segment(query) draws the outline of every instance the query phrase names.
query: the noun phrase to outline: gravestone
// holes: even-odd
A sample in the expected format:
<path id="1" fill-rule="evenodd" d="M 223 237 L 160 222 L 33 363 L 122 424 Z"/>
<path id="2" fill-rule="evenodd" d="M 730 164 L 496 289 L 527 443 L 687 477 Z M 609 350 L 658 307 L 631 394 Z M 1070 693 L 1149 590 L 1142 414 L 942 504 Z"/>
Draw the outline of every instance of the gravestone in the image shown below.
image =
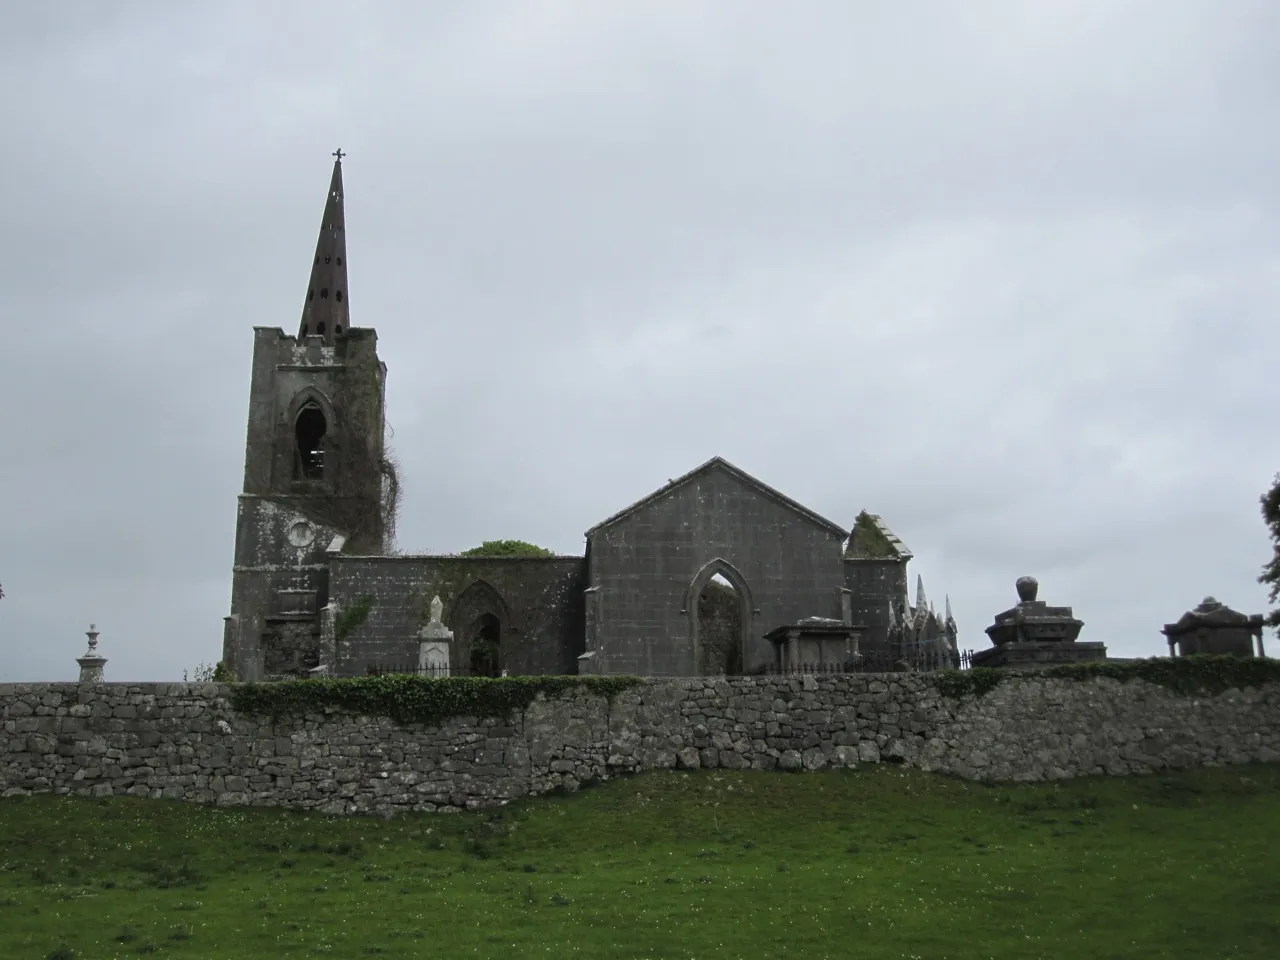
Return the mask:
<path id="1" fill-rule="evenodd" d="M 995 616 L 994 623 L 985 630 L 993 643 L 992 649 L 973 653 L 971 663 L 975 667 L 1035 668 L 1048 665 L 1106 659 L 1106 648 L 1104 643 L 1077 641 L 1084 623 L 1073 616 L 1071 606 L 1053 607 L 1037 599 L 1038 581 L 1026 575 L 1016 581 L 1019 604 Z"/>
<path id="2" fill-rule="evenodd" d="M 773 665 L 778 672 L 831 671 L 851 669 L 860 657 L 859 641 L 866 628 L 840 620 L 818 617 L 809 617 L 790 624 L 777 627 L 765 634 L 765 639 L 774 644 L 775 652 Z"/>
<path id="3" fill-rule="evenodd" d="M 96 629 L 96 625 L 92 624 L 86 634 L 88 638 L 88 648 L 85 654 L 76 659 L 80 669 L 79 683 L 101 683 L 103 679 L 104 668 L 107 661 L 97 650 L 99 633 Z"/>
<path id="4" fill-rule="evenodd" d="M 442 621 L 443 604 L 438 595 L 432 599 L 430 606 L 430 620 L 419 632 L 419 651 L 418 674 L 439 677 L 446 677 L 450 675 L 450 645 L 454 634 Z"/>
<path id="5" fill-rule="evenodd" d="M 1247 615 L 1233 610 L 1212 597 L 1206 597 L 1196 608 L 1183 614 L 1176 623 L 1165 625 L 1161 632 L 1166 636 L 1171 657 L 1201 654 L 1222 654 L 1242 657 L 1265 656 L 1263 641 L 1263 615 Z M 1257 646 L 1256 655 L 1254 648 L 1255 639 Z"/>

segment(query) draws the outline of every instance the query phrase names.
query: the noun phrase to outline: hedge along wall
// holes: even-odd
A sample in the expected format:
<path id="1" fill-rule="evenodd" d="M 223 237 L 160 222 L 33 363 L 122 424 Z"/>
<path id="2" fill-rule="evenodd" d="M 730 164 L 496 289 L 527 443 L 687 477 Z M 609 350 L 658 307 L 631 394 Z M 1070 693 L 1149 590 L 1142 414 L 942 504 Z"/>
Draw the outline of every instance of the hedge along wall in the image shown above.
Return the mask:
<path id="1" fill-rule="evenodd" d="M 1280 761 L 1280 663 L 1254 660 L 1254 682 L 1230 687 L 1229 678 L 1198 685 L 1092 675 L 1003 677 L 902 675 L 658 680 L 551 678 L 428 681 L 407 677 L 249 685 L 143 684 L 0 684 L 0 796 L 39 792 L 164 797 L 209 803 L 278 805 L 340 814 L 471 808 L 649 769 L 716 767 L 810 771 L 890 761 L 982 780 L 1033 780 L 1093 774 L 1125 774 L 1207 764 Z"/>

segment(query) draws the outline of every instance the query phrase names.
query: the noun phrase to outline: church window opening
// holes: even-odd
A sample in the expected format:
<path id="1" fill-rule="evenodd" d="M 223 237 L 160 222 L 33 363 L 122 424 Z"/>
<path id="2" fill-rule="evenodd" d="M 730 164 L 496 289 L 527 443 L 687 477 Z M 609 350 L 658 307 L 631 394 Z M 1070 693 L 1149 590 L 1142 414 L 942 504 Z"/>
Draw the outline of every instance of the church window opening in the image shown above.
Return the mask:
<path id="1" fill-rule="evenodd" d="M 310 301 L 314 298 L 314 288 L 308 289 L 307 300 Z"/>
<path id="2" fill-rule="evenodd" d="M 743 597 L 728 579 L 718 573 L 710 578 L 698 596 L 696 608 L 699 658 L 698 671 L 703 675 L 742 674 Z"/>
<path id="3" fill-rule="evenodd" d="M 324 259 L 324 260 L 326 264 L 330 263 L 331 257 L 327 255 Z"/>
<path id="4" fill-rule="evenodd" d="M 337 302 L 341 302 L 343 298 L 342 292 L 340 289 L 335 291 L 335 299 Z"/>
<path id="5" fill-rule="evenodd" d="M 342 258 L 337 256 L 336 261 L 336 265 L 341 266 L 342 264 Z"/>
<path id="6" fill-rule="evenodd" d="M 322 320 L 317 325 L 317 334 L 322 335 L 325 333 L 326 325 Z"/>
<path id="7" fill-rule="evenodd" d="M 305 323 L 302 328 L 302 336 L 308 336 L 308 327 Z"/>
<path id="8" fill-rule="evenodd" d="M 324 442 L 327 429 L 327 423 L 323 412 L 318 404 L 313 401 L 303 406 L 295 423 L 295 435 L 299 458 L 298 462 L 301 475 L 303 479 L 322 479 L 324 474 Z"/>
<path id="9" fill-rule="evenodd" d="M 320 293 L 320 298 L 323 300 L 328 298 L 328 288 L 321 288 Z"/>
<path id="10" fill-rule="evenodd" d="M 342 324 L 335 324 L 334 331 L 334 335 L 340 335 L 342 332 Z"/>
<path id="11" fill-rule="evenodd" d="M 470 671 L 473 676 L 498 677 L 500 672 L 501 625 L 497 616 L 491 613 L 486 613 L 479 616 L 471 625 L 470 664 Z"/>

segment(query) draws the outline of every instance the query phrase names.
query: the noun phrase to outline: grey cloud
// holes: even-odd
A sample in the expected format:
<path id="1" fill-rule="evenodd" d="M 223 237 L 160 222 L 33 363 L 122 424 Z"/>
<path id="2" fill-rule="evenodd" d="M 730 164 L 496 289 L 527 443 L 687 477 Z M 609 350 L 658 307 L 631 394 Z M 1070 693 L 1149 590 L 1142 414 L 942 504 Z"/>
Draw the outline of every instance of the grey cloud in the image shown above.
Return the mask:
<path id="1" fill-rule="evenodd" d="M 489 3 L 439 7 L 229 3 L 206 8 L 141 4 L 40 5 L 6 11 L 0 38 L 0 106 L 13 147 L 0 155 L 7 226 L 0 255 L 0 388 L 5 456 L 0 463 L 0 679 L 70 677 L 89 620 L 100 622 L 113 676 L 162 679 L 218 654 L 242 461 L 252 325 L 296 327 L 332 149 L 346 148 L 353 318 L 377 329 L 389 372 L 389 418 L 405 474 L 404 548 L 457 550 L 489 537 L 520 536 L 572 553 L 590 524 L 717 453 L 843 524 L 864 507 L 880 513 L 916 552 L 931 598 L 950 592 L 966 646 L 980 646 L 991 614 L 1012 602 L 1012 578 L 1031 571 L 1120 655 L 1159 652 L 1158 627 L 1210 592 L 1253 613 L 1266 602 L 1253 577 L 1270 550 L 1255 502 L 1280 464 L 1269 446 L 1280 266 L 1275 176 L 1280 15 L 1274 3 L 931 4 L 928 19 L 911 8 L 818 4 L 784 13 L 775 4 Z"/>

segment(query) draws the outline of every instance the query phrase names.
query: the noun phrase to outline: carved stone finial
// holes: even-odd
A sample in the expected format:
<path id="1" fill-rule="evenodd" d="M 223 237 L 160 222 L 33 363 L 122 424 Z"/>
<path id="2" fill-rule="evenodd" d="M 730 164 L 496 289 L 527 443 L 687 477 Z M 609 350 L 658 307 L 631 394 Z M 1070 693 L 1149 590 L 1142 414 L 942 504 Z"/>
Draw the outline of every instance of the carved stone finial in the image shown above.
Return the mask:
<path id="1" fill-rule="evenodd" d="M 440 623 L 442 618 L 443 605 L 440 598 L 437 594 L 433 598 L 430 604 L 430 619 L 432 623 Z"/>
<path id="2" fill-rule="evenodd" d="M 1038 593 L 1038 582 L 1035 577 L 1028 576 L 1018 577 L 1015 585 L 1020 602 L 1026 603 L 1035 601 Z"/>
<path id="3" fill-rule="evenodd" d="M 88 648 L 85 654 L 77 659 L 80 669 L 80 683 L 100 683 L 103 679 L 103 669 L 107 660 L 97 650 L 99 633 L 96 629 L 96 625 L 92 624 L 86 633 L 88 640 Z"/>

